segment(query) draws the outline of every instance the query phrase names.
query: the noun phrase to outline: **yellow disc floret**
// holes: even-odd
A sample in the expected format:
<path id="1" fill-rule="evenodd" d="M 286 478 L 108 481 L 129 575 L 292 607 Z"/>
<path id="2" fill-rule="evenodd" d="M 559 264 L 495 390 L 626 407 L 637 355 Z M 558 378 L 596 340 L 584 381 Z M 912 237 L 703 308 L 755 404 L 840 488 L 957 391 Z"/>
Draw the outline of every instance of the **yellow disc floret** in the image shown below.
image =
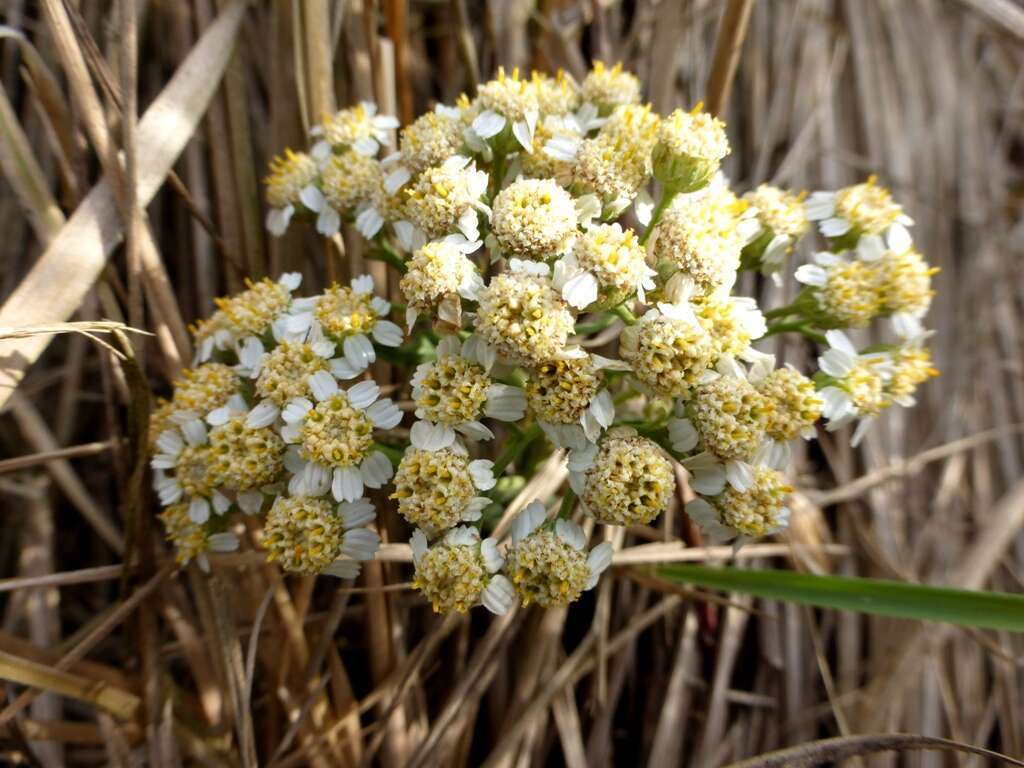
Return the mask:
<path id="1" fill-rule="evenodd" d="M 235 491 L 244 491 L 258 488 L 276 481 L 281 473 L 286 446 L 280 436 L 270 427 L 254 428 L 246 427 L 246 416 L 232 417 L 228 422 L 212 429 L 209 434 L 211 470 L 219 486 Z"/>
<path id="2" fill-rule="evenodd" d="M 823 309 L 831 321 L 840 327 L 864 327 L 881 312 L 882 306 L 879 291 L 879 279 L 878 268 L 872 263 L 861 261 L 840 261 L 828 268 L 826 285 L 820 289 L 819 300 Z"/>
<path id="3" fill-rule="evenodd" d="M 477 269 L 467 256 L 454 244 L 442 241 L 432 241 L 417 249 L 407 263 L 407 270 L 400 282 L 400 288 L 410 307 L 420 311 L 430 310 L 446 296 L 458 293 L 461 288 L 474 278 Z"/>
<path id="4" fill-rule="evenodd" d="M 173 400 L 175 409 L 181 411 L 190 411 L 201 417 L 226 404 L 229 398 L 238 391 L 240 379 L 230 366 L 217 363 L 205 363 L 193 369 L 183 371 L 181 379 L 174 382 L 174 391 Z"/>
<path id="5" fill-rule="evenodd" d="M 506 358 L 528 364 L 537 364 L 556 357 L 562 350 L 570 333 L 574 331 L 574 319 L 566 303 L 545 278 L 522 273 L 504 273 L 494 277 L 488 286 L 480 291 L 477 318 L 477 332 Z"/>
<path id="6" fill-rule="evenodd" d="M 304 343 L 283 341 L 264 357 L 255 388 L 258 395 L 269 400 L 279 407 L 284 407 L 291 399 L 309 396 L 308 376 L 327 369 L 327 361 L 315 353 L 311 345 Z"/>
<path id="7" fill-rule="evenodd" d="M 539 109 L 537 90 L 529 80 L 520 80 L 518 67 L 512 70 L 511 76 L 507 76 L 503 67 L 498 68 L 497 78 L 480 85 L 477 91 L 477 102 L 480 107 L 500 114 L 513 122 L 524 120 L 529 113 L 538 113 Z"/>
<path id="8" fill-rule="evenodd" d="M 314 183 L 318 175 L 318 169 L 315 161 L 306 153 L 296 153 L 287 148 L 283 155 L 275 157 L 270 163 L 268 176 L 264 179 L 267 202 L 272 208 L 281 208 L 298 203 L 301 190 Z"/>
<path id="9" fill-rule="evenodd" d="M 415 575 L 412 584 L 431 603 L 436 613 L 466 612 L 480 601 L 480 597 L 489 580 L 489 575 L 478 545 L 463 545 L 442 540 L 430 547 L 417 562 Z"/>
<path id="10" fill-rule="evenodd" d="M 486 401 L 490 379 L 481 367 L 458 355 L 447 355 L 427 364 L 422 372 L 422 378 L 414 387 L 413 395 L 417 408 L 417 414 L 422 418 L 432 422 L 453 425 L 475 420 L 479 417 Z"/>
<path id="11" fill-rule="evenodd" d="M 822 416 L 823 400 L 818 394 L 813 381 L 795 369 L 788 367 L 774 369 L 757 384 L 757 390 L 773 405 L 767 416 L 765 431 L 767 436 L 778 441 L 789 441 L 801 435 Z"/>
<path id="12" fill-rule="evenodd" d="M 440 165 L 458 152 L 463 142 L 463 126 L 459 117 L 435 112 L 428 112 L 401 130 L 399 147 L 402 164 L 415 174 L 429 167 Z"/>
<path id="13" fill-rule="evenodd" d="M 762 184 L 752 191 L 743 196 L 756 209 L 758 217 L 764 227 L 776 235 L 784 235 L 794 238 L 802 236 L 810 228 L 803 202 L 803 195 L 795 195 L 772 185 Z"/>
<path id="14" fill-rule="evenodd" d="M 378 314 L 372 303 L 373 296 L 369 293 L 357 293 L 349 287 L 335 284 L 326 290 L 317 300 L 314 312 L 317 319 L 327 334 L 342 339 L 359 334 L 369 334 L 378 320 Z"/>
<path id="15" fill-rule="evenodd" d="M 333 154 L 322 171 L 322 192 L 329 205 L 339 212 L 345 212 L 354 208 L 359 204 L 373 198 L 379 182 L 380 170 L 378 161 L 349 149 L 342 154 Z"/>
<path id="16" fill-rule="evenodd" d="M 671 464 L 657 445 L 648 439 L 637 436 L 608 437 L 603 442 L 591 468 L 586 472 L 586 482 L 581 499 L 598 522 L 611 525 L 647 525 L 666 509 L 675 490 L 675 480 Z"/>
<path id="17" fill-rule="evenodd" d="M 640 82 L 636 76 L 623 70 L 621 61 L 610 68 L 600 61 L 595 61 L 591 70 L 582 83 L 581 92 L 583 100 L 597 106 L 602 114 L 607 114 L 618 106 L 636 103 L 640 101 Z"/>
<path id="18" fill-rule="evenodd" d="M 634 291 L 649 273 L 646 261 L 646 253 L 632 229 L 624 229 L 617 223 L 592 226 L 576 240 L 573 253 L 580 268 L 592 272 L 604 292 L 621 298 Z"/>
<path id="19" fill-rule="evenodd" d="M 512 183 L 498 194 L 494 203 L 492 222 L 492 231 L 503 251 L 514 256 L 542 260 L 563 251 L 576 233 L 577 217 L 572 197 L 552 179 L 523 179 Z"/>
<path id="20" fill-rule="evenodd" d="M 246 277 L 247 290 L 231 297 L 222 297 L 214 300 L 224 319 L 226 327 L 238 334 L 261 336 L 269 330 L 272 322 L 287 309 L 291 300 L 291 292 L 284 284 L 265 278 L 255 283 Z"/>
<path id="21" fill-rule="evenodd" d="M 889 190 L 877 184 L 873 175 L 866 182 L 839 190 L 835 197 L 835 216 L 849 222 L 858 232 L 866 234 L 880 234 L 884 232 L 903 215 L 902 207 L 895 203 Z"/>
<path id="22" fill-rule="evenodd" d="M 552 530 L 542 529 L 532 533 L 509 550 L 506 562 L 506 570 L 524 607 L 532 603 L 546 607 L 566 605 L 578 599 L 586 585 L 589 575 L 585 554 L 564 541 Z"/>
<path id="23" fill-rule="evenodd" d="M 528 405 L 537 417 L 546 422 L 558 424 L 577 424 L 601 387 L 601 380 L 591 358 L 585 357 L 544 362 L 533 369 L 525 387 Z"/>
<path id="24" fill-rule="evenodd" d="M 188 513 L 189 503 L 182 503 L 169 506 L 158 515 L 166 530 L 166 538 L 175 548 L 176 559 L 179 564 L 186 564 L 205 552 L 209 549 L 209 540 L 208 535 L 204 528 L 192 521 Z"/>
<path id="25" fill-rule="evenodd" d="M 353 408 L 345 394 L 340 392 L 325 400 L 320 402 L 306 414 L 300 433 L 300 454 L 303 458 L 329 467 L 342 468 L 358 465 L 369 452 L 373 444 L 373 425 L 363 411 Z"/>
<path id="26" fill-rule="evenodd" d="M 884 313 L 906 313 L 919 318 L 928 312 L 934 292 L 931 286 L 931 279 L 939 270 L 930 266 L 916 250 L 911 249 L 901 253 L 887 251 L 877 263 L 879 299 Z"/>
<path id="27" fill-rule="evenodd" d="M 721 376 L 699 386 L 695 399 L 691 406 L 693 421 L 709 451 L 722 460 L 750 459 L 764 440 L 766 423 L 773 405 L 746 380 L 729 376 Z"/>
<path id="28" fill-rule="evenodd" d="M 620 338 L 622 356 L 631 363 L 637 378 L 659 393 L 668 396 L 688 397 L 700 377 L 712 363 L 716 352 L 715 343 L 699 324 L 649 311 L 635 325 L 627 327 Z"/>
<path id="29" fill-rule="evenodd" d="M 343 524 L 331 503 L 324 498 L 296 497 L 278 497 L 267 514 L 262 545 L 268 552 L 267 558 L 269 562 L 278 561 L 284 570 L 297 573 L 314 574 L 321 572 L 338 557 L 343 541 Z"/>
<path id="30" fill-rule="evenodd" d="M 747 491 L 737 491 L 731 485 L 727 485 L 725 491 L 715 499 L 715 504 L 723 524 L 744 536 L 755 538 L 776 530 L 787 522 L 785 508 L 786 498 L 793 491 L 792 487 L 786 484 L 781 474 L 774 470 L 764 467 L 758 467 L 755 471 L 754 483 Z"/>
<path id="31" fill-rule="evenodd" d="M 467 457 L 447 449 L 432 451 L 409 448 L 403 457 L 394 477 L 395 492 L 389 497 L 398 501 L 398 512 L 411 524 L 421 528 L 430 536 L 457 525 L 475 493 L 475 489 L 469 469 L 469 461 Z"/>

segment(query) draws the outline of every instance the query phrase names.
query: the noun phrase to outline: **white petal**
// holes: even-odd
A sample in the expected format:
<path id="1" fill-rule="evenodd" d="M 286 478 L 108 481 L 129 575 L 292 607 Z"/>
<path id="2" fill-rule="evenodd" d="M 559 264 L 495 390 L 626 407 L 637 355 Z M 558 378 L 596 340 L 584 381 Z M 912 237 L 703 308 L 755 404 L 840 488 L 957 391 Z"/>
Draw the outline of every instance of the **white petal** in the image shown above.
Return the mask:
<path id="1" fill-rule="evenodd" d="M 237 501 L 239 507 L 245 514 L 252 515 L 260 514 L 263 501 L 263 494 L 259 491 L 246 491 L 238 494 Z"/>
<path id="2" fill-rule="evenodd" d="M 400 326 L 392 322 L 385 320 L 378 320 L 374 325 L 372 331 L 373 338 L 379 343 L 385 346 L 392 347 L 398 347 L 402 342 L 404 336 Z"/>
<path id="3" fill-rule="evenodd" d="M 851 356 L 856 357 L 857 351 L 852 342 L 846 334 L 838 330 L 831 330 L 826 332 L 826 339 L 830 347 L 843 351 Z"/>
<path id="4" fill-rule="evenodd" d="M 366 409 L 366 415 L 377 428 L 384 429 L 390 429 L 396 426 L 402 421 L 403 415 L 400 409 L 388 398 L 376 401 Z"/>
<path id="5" fill-rule="evenodd" d="M 912 239 L 909 232 L 904 224 L 898 222 L 891 225 L 886 233 L 886 242 L 889 249 L 899 254 L 905 253 L 913 246 Z"/>
<path id="6" fill-rule="evenodd" d="M 571 520 L 561 518 L 556 521 L 555 530 L 558 537 L 563 541 L 575 549 L 582 551 L 586 545 L 586 537 L 581 527 Z"/>
<path id="7" fill-rule="evenodd" d="M 506 119 L 500 115 L 490 110 L 486 110 L 476 117 L 472 123 L 472 129 L 480 138 L 485 139 L 491 138 L 500 132 L 504 127 L 506 123 Z"/>
<path id="8" fill-rule="evenodd" d="M 327 467 L 315 462 L 307 462 L 304 468 L 301 478 L 301 484 L 305 494 L 313 496 L 320 496 L 327 492 L 331 486 L 332 476 L 331 470 Z"/>
<path id="9" fill-rule="evenodd" d="M 455 439 L 455 434 L 453 430 L 445 425 L 422 421 L 417 421 L 410 430 L 410 441 L 413 446 L 422 450 L 440 450 L 451 445 Z"/>
<path id="10" fill-rule="evenodd" d="M 500 553 L 495 539 L 491 538 L 486 538 L 481 543 L 481 554 L 488 572 L 493 574 L 500 570 L 504 563 L 504 559 Z"/>
<path id="11" fill-rule="evenodd" d="M 815 264 L 804 264 L 797 268 L 794 273 L 795 279 L 800 283 L 817 287 L 824 287 L 828 281 L 828 272 L 822 267 Z"/>
<path id="12" fill-rule="evenodd" d="M 345 339 L 343 343 L 343 347 L 345 358 L 353 368 L 361 371 L 366 369 L 368 365 L 376 360 L 376 354 L 371 342 L 366 336 L 360 335 L 355 335 Z"/>
<path id="13" fill-rule="evenodd" d="M 193 419 L 186 422 L 181 425 L 181 430 L 188 444 L 193 446 L 205 444 L 207 440 L 207 431 L 206 426 L 200 419 Z"/>
<path id="14" fill-rule="evenodd" d="M 210 535 L 207 540 L 210 551 L 219 552 L 231 552 L 236 551 L 239 547 L 239 539 L 235 534 L 228 532 L 223 532 Z"/>
<path id="15" fill-rule="evenodd" d="M 324 205 L 320 211 L 316 223 L 316 228 L 317 232 L 327 237 L 331 237 L 339 232 L 341 223 L 341 218 L 338 211 L 328 205 Z"/>
<path id="16" fill-rule="evenodd" d="M 370 206 L 359 212 L 356 217 L 356 228 L 366 239 L 371 240 L 374 238 L 384 225 L 384 218 L 374 207 Z"/>
<path id="17" fill-rule="evenodd" d="M 394 194 L 411 179 L 411 173 L 406 167 L 398 167 L 386 176 L 383 183 L 386 194 L 390 196 Z"/>
<path id="18" fill-rule="evenodd" d="M 591 272 L 584 272 L 566 281 L 562 291 L 562 296 L 570 305 L 578 309 L 583 309 L 597 300 L 599 286 L 596 278 Z"/>
<path id="19" fill-rule="evenodd" d="M 821 221 L 819 227 L 822 233 L 827 237 L 839 237 L 849 232 L 851 226 L 849 222 L 841 218 L 833 217 Z"/>
<path id="20" fill-rule="evenodd" d="M 726 478 L 726 472 L 725 467 L 718 464 L 716 468 L 711 468 L 694 471 L 690 484 L 693 491 L 702 495 L 715 496 L 721 493 L 724 489 Z"/>
<path id="21" fill-rule="evenodd" d="M 539 500 L 535 500 L 526 506 L 513 521 L 511 528 L 511 535 L 513 544 L 519 543 L 540 526 L 546 520 L 546 511 L 543 505 Z"/>
<path id="22" fill-rule="evenodd" d="M 394 469 L 392 463 L 383 453 L 377 451 L 370 454 L 360 465 L 360 472 L 365 486 L 374 489 L 380 488 L 394 475 Z"/>
<path id="23" fill-rule="evenodd" d="M 353 408 L 364 410 L 376 401 L 380 393 L 380 388 L 373 380 L 366 380 L 358 383 L 348 389 L 345 394 Z"/>
<path id="24" fill-rule="evenodd" d="M 808 218 L 814 221 L 822 220 L 833 216 L 835 209 L 835 194 L 831 192 L 814 192 L 809 197 L 805 203 L 805 207 Z"/>
<path id="25" fill-rule="evenodd" d="M 251 429 L 259 428 L 269 426 L 275 422 L 280 412 L 279 408 L 270 401 L 264 400 L 257 404 L 249 413 L 246 419 L 246 426 Z"/>
<path id="26" fill-rule="evenodd" d="M 281 414 L 286 424 L 291 425 L 297 425 L 302 423 L 308 413 L 313 407 L 313 403 L 309 400 L 305 398 L 297 398 L 288 402 Z"/>
<path id="27" fill-rule="evenodd" d="M 728 482 L 735 490 L 742 492 L 749 490 L 753 486 L 754 480 L 754 474 L 753 467 L 744 461 L 732 460 L 725 463 L 725 471 Z"/>
<path id="28" fill-rule="evenodd" d="M 286 232 L 292 216 L 294 212 L 294 208 L 291 204 L 282 209 L 270 209 L 267 214 L 265 221 L 265 228 L 275 236 L 281 236 Z"/>
<path id="29" fill-rule="evenodd" d="M 716 510 L 709 502 L 701 498 L 697 498 L 687 504 L 685 510 L 687 514 L 702 530 L 710 543 L 720 543 L 735 538 L 736 532 L 723 525 L 720 521 Z"/>
<path id="30" fill-rule="evenodd" d="M 608 542 L 603 542 L 590 551 L 587 558 L 587 564 L 590 574 L 585 589 L 590 589 L 595 586 L 601 574 L 611 565 L 613 553 L 613 546 Z"/>
<path id="31" fill-rule="evenodd" d="M 195 498 L 190 501 L 188 512 L 188 516 L 196 524 L 201 525 L 207 522 L 210 517 L 210 504 L 206 499 L 200 498 Z"/>
<path id="32" fill-rule="evenodd" d="M 368 294 L 373 292 L 375 288 L 375 284 L 372 275 L 366 274 L 351 279 L 350 285 L 354 293 L 358 295 Z"/>
<path id="33" fill-rule="evenodd" d="M 844 351 L 839 349 L 828 349 L 818 359 L 819 368 L 825 373 L 836 378 L 841 378 L 851 371 L 855 363 L 855 358 Z"/>
<path id="34" fill-rule="evenodd" d="M 167 455 L 173 459 L 185 448 L 185 442 L 180 432 L 175 429 L 167 429 L 160 434 L 156 441 L 156 446 L 159 452 Z"/>
<path id="35" fill-rule="evenodd" d="M 366 528 L 356 528 L 345 532 L 341 553 L 355 560 L 367 561 L 372 560 L 380 545 L 380 537 L 376 532 Z"/>
<path id="36" fill-rule="evenodd" d="M 496 480 L 493 474 L 493 466 L 494 462 L 490 460 L 480 459 L 469 462 L 468 468 L 476 488 L 480 490 L 489 490 L 495 486 Z"/>
<path id="37" fill-rule="evenodd" d="M 341 579 L 352 580 L 358 577 L 361 570 L 361 564 L 357 561 L 349 559 L 337 559 L 325 568 L 322 573 L 328 575 Z"/>
<path id="38" fill-rule="evenodd" d="M 615 416 L 615 410 L 614 401 L 609 391 L 603 388 L 592 400 L 589 409 L 597 421 L 602 427 L 607 428 L 611 426 Z"/>
<path id="39" fill-rule="evenodd" d="M 320 371 L 307 377 L 308 386 L 315 399 L 319 402 L 325 401 L 340 392 L 337 380 L 327 371 Z"/>
<path id="40" fill-rule="evenodd" d="M 461 423 L 455 427 L 456 431 L 470 439 L 476 441 L 480 441 L 493 439 L 494 435 L 492 431 L 484 425 L 478 421 L 470 421 Z"/>
<path id="41" fill-rule="evenodd" d="M 445 543 L 455 546 L 471 546 L 475 547 L 480 541 L 479 533 L 476 528 L 468 526 L 457 526 L 446 533 L 444 537 Z"/>
<path id="42" fill-rule="evenodd" d="M 481 604 L 489 611 L 497 615 L 503 615 L 511 609 L 515 601 L 515 591 L 511 582 L 504 576 L 498 574 L 493 576 L 481 594 Z"/>
<path id="43" fill-rule="evenodd" d="M 418 564 L 423 555 L 428 551 L 428 541 L 426 536 L 422 530 L 418 528 L 412 532 L 409 544 L 412 551 L 414 563 Z"/>
<path id="44" fill-rule="evenodd" d="M 488 387 L 486 395 L 487 398 L 483 413 L 488 417 L 504 421 L 517 421 L 523 418 L 526 407 L 526 398 L 524 392 L 517 387 L 496 383 Z"/>
<path id="45" fill-rule="evenodd" d="M 513 134 L 519 143 L 526 152 L 532 154 L 533 151 L 532 134 L 528 124 L 524 121 L 517 121 L 513 123 L 512 130 Z"/>
<path id="46" fill-rule="evenodd" d="M 368 137 L 364 137 L 354 142 L 351 146 L 353 150 L 362 155 L 369 157 L 376 155 L 379 149 L 379 144 L 375 139 Z"/>
<path id="47" fill-rule="evenodd" d="M 344 358 L 337 358 L 330 361 L 329 366 L 331 373 L 336 377 L 343 380 L 348 380 L 354 378 L 360 374 L 365 368 L 356 369 Z"/>
<path id="48" fill-rule="evenodd" d="M 686 453 L 694 449 L 697 445 L 699 438 L 698 432 L 690 420 L 685 418 L 679 419 L 671 419 L 668 423 L 668 432 L 672 447 L 676 451 L 680 453 Z"/>
<path id="49" fill-rule="evenodd" d="M 315 212 L 319 212 L 324 207 L 325 201 L 324 197 L 320 190 L 312 185 L 308 185 L 299 191 L 299 199 L 308 210 Z"/>
<path id="50" fill-rule="evenodd" d="M 862 235 L 859 239 L 857 244 L 856 251 L 859 258 L 865 261 L 876 261 L 884 255 L 885 251 L 885 245 L 881 237 L 877 235 Z"/>
<path id="51" fill-rule="evenodd" d="M 368 499 L 361 498 L 354 501 L 349 501 L 343 502 L 338 506 L 337 510 L 342 519 L 342 524 L 345 529 L 350 529 L 365 526 L 373 522 L 376 518 L 376 511 L 373 505 Z"/>
<path id="52" fill-rule="evenodd" d="M 634 210 L 638 221 L 645 226 L 649 224 L 653 214 L 654 202 L 650 195 L 646 189 L 641 189 L 634 201 Z"/>
<path id="53" fill-rule="evenodd" d="M 332 495 L 336 501 L 355 501 L 363 495 L 363 481 L 360 471 L 353 467 L 334 468 L 331 487 Z"/>

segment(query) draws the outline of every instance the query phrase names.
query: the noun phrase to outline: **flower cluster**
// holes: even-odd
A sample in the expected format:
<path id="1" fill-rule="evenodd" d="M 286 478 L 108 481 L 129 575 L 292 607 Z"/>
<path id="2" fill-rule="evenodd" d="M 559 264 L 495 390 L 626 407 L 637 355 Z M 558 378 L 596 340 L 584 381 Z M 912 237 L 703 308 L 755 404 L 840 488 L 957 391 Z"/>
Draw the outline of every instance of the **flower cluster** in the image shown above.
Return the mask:
<path id="1" fill-rule="evenodd" d="M 327 117 L 314 131 L 308 153 L 289 150 L 272 162 L 266 182 L 267 228 L 276 235 L 303 221 L 328 238 L 350 225 L 369 241 L 366 254 L 395 268 L 388 286 L 402 307 L 392 307 L 367 276 L 300 298 L 298 274 L 253 282 L 194 327 L 197 360 L 153 414 L 153 464 L 165 527 L 181 558 L 209 565 L 208 553 L 236 549 L 243 532 L 286 571 L 354 577 L 379 544 L 377 514 L 384 511 L 411 531 L 412 585 L 440 612 L 464 612 L 479 604 L 497 614 L 525 605 L 563 606 L 580 598 L 612 563 L 612 544 L 587 545 L 598 526 L 648 527 L 675 503 L 683 477 L 696 496 L 685 509 L 711 540 L 745 541 L 786 529 L 791 444 L 814 436 L 822 417 L 831 431 L 856 421 L 855 444 L 873 418 L 892 405 L 912 406 L 916 389 L 935 373 L 922 323 L 932 298 L 932 269 L 912 244 L 909 217 L 875 179 L 834 192 L 795 192 L 762 184 L 742 195 L 730 188 L 720 168 L 731 150 L 724 122 L 698 106 L 661 116 L 641 100 L 641 82 L 619 65 L 596 64 L 584 79 L 503 71 L 452 106 L 441 105 L 404 127 L 365 103 Z M 816 222 L 823 245 L 794 274 L 804 287 L 791 304 L 762 312 L 755 299 L 734 294 L 742 271 L 779 278 Z M 756 349 L 764 336 L 792 332 L 824 348 L 811 377 Z M 542 460 L 565 461 L 569 479 L 558 504 L 526 496 L 543 485 L 527 482 Z M 865 327 L 884 317 L 892 340 L 859 349 L 845 331 Z M 262 526 L 240 526 L 235 512 L 262 517 Z M 397 402 L 380 397 L 387 384 Z"/>

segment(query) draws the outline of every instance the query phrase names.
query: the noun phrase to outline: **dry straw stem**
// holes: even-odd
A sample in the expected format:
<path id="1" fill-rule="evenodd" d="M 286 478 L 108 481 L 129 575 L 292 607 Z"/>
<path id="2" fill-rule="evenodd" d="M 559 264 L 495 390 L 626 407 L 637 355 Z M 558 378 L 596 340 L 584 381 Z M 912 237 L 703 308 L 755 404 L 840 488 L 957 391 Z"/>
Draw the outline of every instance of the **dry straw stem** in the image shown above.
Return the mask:
<path id="1" fill-rule="evenodd" d="M 78 309 L 123 233 L 114 191 L 109 181 L 105 179 L 93 189 L 68 221 L 56 234 L 49 246 L 17 288 L 0 308 L 0 326 L 27 325 L 65 321 Z M 137 134 L 138 168 L 137 201 L 142 207 L 150 202 L 198 124 L 227 64 L 246 4 L 243 0 L 235 0 L 205 34 L 139 122 Z M 0 375 L 0 406 L 6 403 L 29 367 L 49 343 L 49 336 L 35 336 L 30 338 L 0 341 L 0 357 L 4 362 Z"/>

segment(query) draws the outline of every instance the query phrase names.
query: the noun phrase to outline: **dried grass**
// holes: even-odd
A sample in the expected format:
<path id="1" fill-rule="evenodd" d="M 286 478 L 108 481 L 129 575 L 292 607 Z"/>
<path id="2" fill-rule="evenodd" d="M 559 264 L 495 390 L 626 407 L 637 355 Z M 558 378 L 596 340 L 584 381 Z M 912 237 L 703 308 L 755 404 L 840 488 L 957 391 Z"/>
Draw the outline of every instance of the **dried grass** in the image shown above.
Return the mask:
<path id="1" fill-rule="evenodd" d="M 1011 591 L 1022 589 L 1024 367 L 1021 174 L 1024 14 L 1011 0 L 827 0 L 574 2 L 226 1 L 146 3 L 7 0 L 0 12 L 0 298 L 0 493 L 4 498 L 0 676 L 9 682 L 0 712 L 4 759 L 44 765 L 385 766 L 670 765 L 983 765 L 990 753 L 952 756 L 953 742 L 1024 755 L 1024 643 L 1018 636 L 803 609 L 666 588 L 645 571 L 651 563 L 702 560 L 758 566 L 786 557 L 793 568 Z M 150 383 L 160 392 L 190 354 L 183 321 L 210 311 L 213 296 L 238 288 L 242 277 L 299 268 L 313 286 L 367 269 L 353 237 L 323 248 L 298 230 L 276 242 L 264 237 L 257 181 L 266 160 L 336 104 L 372 97 L 404 120 L 486 77 L 499 64 L 583 70 L 590 55 L 622 60 L 644 78 L 656 108 L 721 104 L 735 149 L 726 171 L 740 187 L 765 179 L 799 188 L 835 187 L 878 171 L 914 215 L 920 247 L 942 271 L 932 316 L 941 378 L 924 389 L 918 408 L 889 416 L 858 452 L 834 434 L 800 456 L 794 525 L 785 539 L 743 549 L 702 548 L 681 513 L 664 515 L 658 529 L 631 529 L 616 540 L 615 569 L 594 596 L 566 611 L 518 610 L 504 617 L 436 617 L 407 590 L 409 548 L 392 542 L 355 587 L 281 576 L 252 551 L 218 558 L 210 575 L 176 568 L 154 524 L 139 451 L 143 355 Z M 565 482 L 555 456 L 513 501 L 510 512 Z M 780 358 L 799 364 L 813 353 L 803 342 L 777 341 Z M 749 284 L 768 303 L 781 303 L 795 288 Z M 386 537 L 403 542 L 405 532 L 388 523 Z M 116 331 L 105 347 L 86 341 Z M 381 365 L 377 381 L 398 381 Z"/>

